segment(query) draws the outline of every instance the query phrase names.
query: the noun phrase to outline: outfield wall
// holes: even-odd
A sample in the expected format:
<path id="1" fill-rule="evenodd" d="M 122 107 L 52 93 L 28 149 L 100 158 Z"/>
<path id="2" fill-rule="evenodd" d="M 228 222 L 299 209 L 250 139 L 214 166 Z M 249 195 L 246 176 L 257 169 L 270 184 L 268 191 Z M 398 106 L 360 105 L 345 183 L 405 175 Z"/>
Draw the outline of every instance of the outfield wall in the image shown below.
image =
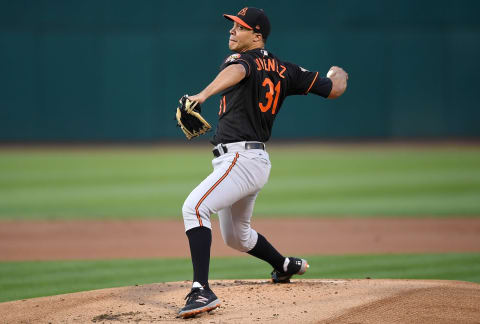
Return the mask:
<path id="1" fill-rule="evenodd" d="M 146 140 L 172 139 L 184 137 L 173 122 L 174 111 L 178 98 L 185 93 L 197 93 L 213 79 L 223 58 L 229 54 L 227 46 L 229 23 L 220 14 L 235 13 L 245 5 L 244 1 L 178 1 L 170 2 L 153 0 L 21 1 L 0 1 L 0 141 L 25 140 Z M 295 62 L 308 69 L 326 72 L 331 65 L 342 65 L 350 74 L 350 86 L 343 98 L 333 101 L 327 101 L 313 95 L 288 98 L 282 108 L 274 132 L 275 138 L 318 138 L 476 137 L 480 136 L 480 111 L 477 97 L 480 48 L 480 1 L 394 1 L 371 0 L 287 1 L 283 0 L 254 3 L 267 11 L 272 24 L 272 34 L 266 47 L 285 60 Z M 206 117 L 215 125 L 219 99 L 214 97 L 205 104 Z"/>

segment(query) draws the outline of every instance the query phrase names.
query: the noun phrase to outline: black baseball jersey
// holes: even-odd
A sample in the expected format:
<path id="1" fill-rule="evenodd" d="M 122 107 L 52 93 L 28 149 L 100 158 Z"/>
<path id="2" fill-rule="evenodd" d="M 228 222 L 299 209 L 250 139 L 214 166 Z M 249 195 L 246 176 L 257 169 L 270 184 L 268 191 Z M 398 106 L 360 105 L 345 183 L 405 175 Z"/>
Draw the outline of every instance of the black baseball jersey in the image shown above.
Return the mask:
<path id="1" fill-rule="evenodd" d="M 318 72 L 311 72 L 295 64 L 282 61 L 266 50 L 262 49 L 256 49 L 241 53 L 231 54 L 221 66 L 221 70 L 232 64 L 242 64 L 247 72 L 245 78 L 237 84 L 221 92 L 219 115 L 219 119 L 216 132 L 211 141 L 214 145 L 221 143 L 229 143 L 243 141 L 253 141 L 266 142 L 270 137 L 274 120 L 280 109 L 285 98 L 291 95 L 305 95 L 311 92 L 327 98 L 330 93 L 332 85 L 331 79 L 319 77 Z"/>

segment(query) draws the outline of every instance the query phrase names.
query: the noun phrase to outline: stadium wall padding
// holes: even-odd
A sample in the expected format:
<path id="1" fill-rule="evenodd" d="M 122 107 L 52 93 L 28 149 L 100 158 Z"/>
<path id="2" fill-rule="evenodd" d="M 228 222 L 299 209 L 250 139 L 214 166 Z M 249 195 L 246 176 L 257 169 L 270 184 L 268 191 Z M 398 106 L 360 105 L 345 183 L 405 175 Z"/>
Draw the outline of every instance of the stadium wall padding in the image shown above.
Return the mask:
<path id="1" fill-rule="evenodd" d="M 183 134 L 175 127 L 174 112 L 179 96 L 198 92 L 214 78 L 223 59 L 229 55 L 228 39 L 231 23 L 222 17 L 222 13 L 235 13 L 246 4 L 242 1 L 166 1 L 86 0 L 78 1 L 13 0 L 0 2 L 0 141 L 143 141 L 182 138 Z M 480 62 L 480 2 L 435 0 L 409 1 L 356 0 L 334 1 L 282 1 L 252 1 L 251 5 L 264 8 L 270 18 L 273 29 L 266 48 L 282 58 L 325 75 L 331 65 L 342 66 L 350 75 L 348 91 L 338 100 L 328 100 L 312 95 L 287 98 L 278 116 L 273 133 L 274 138 L 328 138 L 480 137 L 480 111 L 478 102 Z M 219 96 L 207 100 L 203 108 L 206 119 L 216 125 Z"/>

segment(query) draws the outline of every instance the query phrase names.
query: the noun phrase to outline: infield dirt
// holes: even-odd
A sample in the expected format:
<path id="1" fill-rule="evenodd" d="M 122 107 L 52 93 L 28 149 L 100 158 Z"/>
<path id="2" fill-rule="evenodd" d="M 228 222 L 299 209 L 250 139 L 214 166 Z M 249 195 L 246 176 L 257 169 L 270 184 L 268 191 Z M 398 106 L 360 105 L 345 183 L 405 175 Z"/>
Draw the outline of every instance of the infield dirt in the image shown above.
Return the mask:
<path id="1" fill-rule="evenodd" d="M 178 309 L 184 305 L 184 298 L 191 285 L 188 281 L 115 288 L 0 303 L 0 323 L 245 323 L 480 323 L 480 284 L 459 281 L 395 280 L 327 280 L 308 280 L 294 279 L 291 284 L 275 285 L 265 280 L 211 281 L 211 286 L 222 302 L 221 307 L 208 314 L 185 320 L 176 317 Z M 480 219 L 345 219 L 255 220 L 254 227 L 268 237 L 283 253 L 306 254 L 449 252 L 480 252 Z M 0 260 L 40 260 L 188 256 L 188 247 L 181 222 L 144 221 L 138 222 L 103 221 L 99 222 L 73 222 L 46 221 L 42 222 L 0 222 Z M 225 246 L 219 234 L 218 223 L 214 222 L 213 256 L 242 255 Z"/>
<path id="2" fill-rule="evenodd" d="M 468 218 L 438 219 L 431 218 L 417 219 L 412 218 L 400 219 L 373 218 L 351 219 L 323 219 L 306 218 L 302 219 L 253 219 L 253 227 L 268 238 L 278 250 L 287 255 L 327 254 L 414 253 L 474 252 L 480 252 L 480 218 Z M 189 257 L 190 253 L 182 221 L 168 221 L 144 220 L 142 221 L 7 221 L 0 222 L 0 261 L 84 259 L 143 258 L 168 257 Z M 213 219 L 212 257 L 246 255 L 225 245 L 221 236 L 218 221 Z"/>

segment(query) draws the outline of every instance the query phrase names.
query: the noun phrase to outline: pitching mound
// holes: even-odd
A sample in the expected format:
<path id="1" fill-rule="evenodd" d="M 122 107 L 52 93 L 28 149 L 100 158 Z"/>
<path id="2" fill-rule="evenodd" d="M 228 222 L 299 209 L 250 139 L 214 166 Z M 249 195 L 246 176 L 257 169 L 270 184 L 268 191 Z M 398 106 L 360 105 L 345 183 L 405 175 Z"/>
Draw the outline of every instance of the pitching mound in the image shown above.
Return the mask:
<path id="1" fill-rule="evenodd" d="M 0 304 L 0 313 L 6 323 L 86 323 L 123 322 L 144 323 L 161 322 L 184 323 L 249 323 L 254 322 L 299 323 L 480 323 L 480 285 L 473 283 L 453 281 L 401 280 L 365 280 L 296 280 L 289 284 L 275 285 L 263 280 L 212 281 L 211 286 L 222 301 L 221 307 L 211 312 L 192 319 L 181 319 L 176 317 L 177 310 L 183 306 L 183 299 L 190 287 L 191 282 L 178 282 L 107 289 L 3 303 Z"/>

